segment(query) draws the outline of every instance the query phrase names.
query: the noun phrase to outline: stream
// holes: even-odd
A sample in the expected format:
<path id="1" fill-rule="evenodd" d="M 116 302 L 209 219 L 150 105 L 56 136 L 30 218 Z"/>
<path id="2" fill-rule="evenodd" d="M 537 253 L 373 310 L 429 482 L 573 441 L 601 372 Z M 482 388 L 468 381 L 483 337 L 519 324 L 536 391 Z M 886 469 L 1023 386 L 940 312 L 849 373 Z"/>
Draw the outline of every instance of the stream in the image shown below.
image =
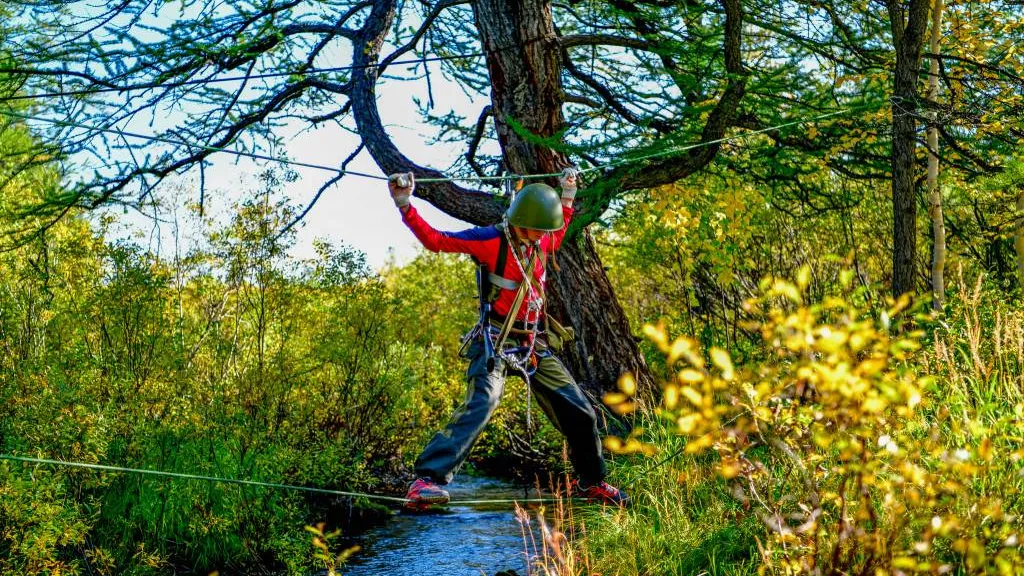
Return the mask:
<path id="1" fill-rule="evenodd" d="M 494 576 L 499 572 L 512 570 L 521 575 L 526 575 L 525 549 L 520 523 L 516 520 L 511 503 L 491 504 L 453 505 L 442 512 L 422 514 L 397 513 L 382 525 L 369 530 L 358 538 L 361 548 L 341 570 L 345 576 L 375 576 L 393 574 L 408 576 Z M 447 488 L 453 500 L 524 499 L 523 489 L 507 482 L 486 478 L 458 476 Z M 531 511 L 532 524 L 536 525 L 535 512 Z M 535 490 L 529 497 L 535 497 Z"/>

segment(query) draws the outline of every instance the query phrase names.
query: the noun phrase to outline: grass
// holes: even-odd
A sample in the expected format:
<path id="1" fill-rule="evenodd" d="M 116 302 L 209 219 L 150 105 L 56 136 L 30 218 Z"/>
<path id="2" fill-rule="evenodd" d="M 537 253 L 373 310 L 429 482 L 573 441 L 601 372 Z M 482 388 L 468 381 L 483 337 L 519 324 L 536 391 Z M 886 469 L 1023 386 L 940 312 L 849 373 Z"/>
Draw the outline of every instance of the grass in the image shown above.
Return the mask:
<path id="1" fill-rule="evenodd" d="M 875 493 L 877 525 L 864 525 L 870 532 L 895 538 L 872 551 L 849 550 L 851 539 L 842 545 L 844 525 L 860 529 L 857 518 L 845 520 L 841 510 L 825 505 L 817 529 L 825 555 L 840 545 L 855 562 L 881 551 L 863 566 L 872 574 L 957 573 L 1024 574 L 1020 543 L 1024 536 L 1024 431 L 1024 312 L 986 291 L 981 280 L 969 287 L 961 281 L 943 319 L 931 333 L 926 347 L 902 365 L 902 369 L 936 376 L 920 409 L 900 423 L 910 436 L 940 453 L 922 453 L 918 461 L 938 466 L 927 471 L 941 494 L 940 482 L 963 482 L 955 497 L 926 499 L 919 510 L 912 504 L 897 517 L 887 511 L 884 494 Z M 733 492 L 733 484 L 721 477 L 715 452 L 699 456 L 685 455 L 669 459 L 687 440 L 646 414 L 644 441 L 658 447 L 659 454 L 652 457 L 617 457 L 610 482 L 628 488 L 634 505 L 627 510 L 558 506 L 550 518 L 538 517 L 552 542 L 527 549 L 536 560 L 531 573 L 547 576 L 606 575 L 693 575 L 791 573 L 796 567 L 779 559 L 778 537 L 760 519 Z M 789 493 L 798 501 L 803 486 L 789 475 L 792 468 L 771 459 L 760 459 L 779 493 L 767 495 L 769 502 L 784 503 Z M 824 479 L 839 464 L 828 451 L 822 451 L 813 468 Z M 960 479 L 947 467 L 951 458 L 965 459 L 975 472 Z M 773 537 L 776 544 L 775 553 L 764 551 Z M 916 445 L 900 446 L 914 455 Z"/>
<path id="2" fill-rule="evenodd" d="M 545 538 L 540 542 L 525 541 L 529 555 L 537 559 L 530 574 L 549 576 L 565 576 L 581 574 L 694 575 L 743 575 L 756 573 L 758 562 L 757 533 L 761 528 L 752 517 L 746 517 L 742 508 L 729 497 L 727 483 L 715 473 L 714 458 L 682 456 L 662 461 L 656 459 L 621 458 L 612 467 L 615 473 L 608 481 L 628 490 L 632 505 L 626 510 L 588 505 L 571 506 L 564 498 L 549 514 L 541 513 L 530 519 L 521 510 L 520 520 L 538 523 Z M 680 449 L 685 441 L 661 428 L 662 459 Z"/>

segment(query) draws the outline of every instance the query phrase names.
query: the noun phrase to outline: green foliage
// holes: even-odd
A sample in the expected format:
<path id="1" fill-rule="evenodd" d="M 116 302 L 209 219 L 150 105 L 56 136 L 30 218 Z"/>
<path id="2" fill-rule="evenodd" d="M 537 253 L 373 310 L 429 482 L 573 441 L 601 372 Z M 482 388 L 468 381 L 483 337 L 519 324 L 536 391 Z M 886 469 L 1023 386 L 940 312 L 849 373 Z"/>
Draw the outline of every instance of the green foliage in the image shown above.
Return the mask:
<path id="1" fill-rule="evenodd" d="M 837 210 L 818 212 L 806 207 L 792 212 L 778 210 L 773 192 L 727 171 L 716 171 L 641 194 L 617 216 L 612 227 L 601 234 L 602 256 L 617 292 L 635 327 L 648 322 L 661 322 L 669 332 L 692 334 L 704 347 L 723 346 L 739 357 L 756 354 L 760 344 L 753 333 L 743 328 L 747 316 L 741 304 L 755 293 L 760 279 L 771 275 L 794 276 L 801 266 L 811 267 L 809 290 L 816 297 L 838 283 L 842 271 L 850 267 L 856 270 L 854 296 L 859 303 L 877 300 L 874 287 L 888 278 L 890 265 L 881 231 L 889 228 L 887 212 L 880 206 L 888 190 L 842 181 L 829 185 L 836 195 L 862 199 Z M 662 370 L 664 358 L 647 342 L 645 350 L 650 363 Z"/>
<path id="2" fill-rule="evenodd" d="M 32 245 L 0 255 L 0 401 L 0 452 L 214 476 L 353 490 L 378 490 L 401 475 L 421 445 L 463 393 L 462 364 L 457 358 L 459 332 L 473 324 L 472 272 L 464 262 L 427 256 L 378 277 L 366 267 L 365 256 L 347 247 L 318 242 L 315 257 L 302 263 L 285 258 L 293 238 L 276 234 L 293 215 L 287 204 L 269 200 L 278 181 L 270 175 L 257 199 L 238 205 L 234 219 L 223 228 L 208 230 L 209 244 L 170 263 L 130 242 L 112 244 L 74 217 L 46 231 Z M 0 468 L 0 573 L 162 574 L 170 570 L 204 573 L 214 569 L 232 572 L 256 565 L 299 573 L 317 565 L 302 527 L 328 518 L 335 529 L 353 503 L 277 490 L 5 463 Z M 449 295 L 466 292 L 466 306 L 451 305 Z"/>
<path id="3" fill-rule="evenodd" d="M 895 326 L 909 299 L 897 302 L 877 316 L 833 294 L 816 303 L 808 297 L 810 270 L 804 267 L 796 283 L 767 279 L 760 285 L 760 296 L 746 303 L 750 326 L 763 340 L 763 354 L 737 365 L 722 347 L 705 350 L 688 337 L 671 339 L 661 326 L 648 325 L 645 330 L 676 374 L 664 387 L 659 406 L 653 413 L 651 444 L 664 450 L 674 444 L 660 436 L 668 429 L 686 438 L 679 451 L 695 456 L 680 464 L 679 484 L 688 485 L 712 469 L 717 472 L 721 495 L 757 538 L 759 573 L 848 573 L 905 574 L 923 572 L 1019 574 L 1021 525 L 1019 428 L 1022 416 L 1020 388 L 997 375 L 996 366 L 1017 377 L 1019 315 L 981 301 L 980 283 L 973 296 L 961 291 L 964 310 L 929 351 L 921 349 L 925 331 L 901 332 Z M 592 525 L 587 549 L 601 561 L 624 550 L 637 550 L 633 531 L 625 530 L 626 545 L 611 544 L 610 527 L 599 530 L 597 544 Z M 639 492 L 654 491 L 653 502 L 675 502 L 684 486 L 663 485 L 641 473 Z M 609 394 L 605 400 L 623 410 L 636 387 L 624 378 L 622 394 Z M 616 451 L 635 451 L 642 430 L 627 442 L 609 437 L 605 444 Z M 995 319 L 995 347 L 986 343 L 983 317 L 991 313 Z M 749 557 L 735 561 L 730 569 L 746 570 Z M 700 543 L 702 553 L 710 555 L 718 542 Z M 846 274 L 842 286 L 848 291 L 853 274 Z"/>
<path id="4" fill-rule="evenodd" d="M 565 530 L 579 539 L 567 557 L 590 572 L 613 573 L 715 573 L 854 572 L 906 574 L 921 571 L 1019 573 L 1021 465 L 1020 306 L 1005 299 L 1016 290 L 1011 243 L 1018 230 L 1019 167 L 1011 160 L 1002 175 L 974 182 L 947 179 L 947 221 L 951 221 L 950 267 L 972 277 L 984 269 L 992 273 L 971 289 L 960 279 L 940 323 L 925 323 L 925 332 L 897 334 L 893 311 L 879 296 L 888 278 L 888 190 L 808 166 L 804 181 L 830 193 L 827 202 L 809 196 L 794 204 L 773 186 L 729 172 L 746 165 L 744 149 L 724 155 L 728 168 L 642 194 L 622 210 L 599 239 L 610 276 L 635 325 L 649 324 L 645 348 L 649 363 L 666 383 L 655 412 L 628 377 L 621 382 L 622 393 L 606 397 L 622 413 L 638 412 L 641 426 L 630 438 L 606 439 L 609 449 L 633 455 L 619 461 L 616 477 L 631 484 L 637 507 L 612 517 L 583 515 L 586 535 L 578 524 Z M 689 507 L 672 512 L 673 504 L 710 482 L 719 488 L 712 499 L 687 504 L 697 509 L 731 508 L 733 524 L 759 546 L 752 556 L 697 566 L 688 563 L 687 553 L 709 559 L 720 544 L 700 538 L 718 532 L 713 515 L 691 528 Z M 658 550 L 658 533 L 667 525 L 682 526 L 674 538 L 687 545 Z M 796 284 L 760 280 L 780 276 L 799 278 Z M 687 440 L 665 438 L 674 431 Z M 681 332 L 693 338 L 668 338 Z"/>

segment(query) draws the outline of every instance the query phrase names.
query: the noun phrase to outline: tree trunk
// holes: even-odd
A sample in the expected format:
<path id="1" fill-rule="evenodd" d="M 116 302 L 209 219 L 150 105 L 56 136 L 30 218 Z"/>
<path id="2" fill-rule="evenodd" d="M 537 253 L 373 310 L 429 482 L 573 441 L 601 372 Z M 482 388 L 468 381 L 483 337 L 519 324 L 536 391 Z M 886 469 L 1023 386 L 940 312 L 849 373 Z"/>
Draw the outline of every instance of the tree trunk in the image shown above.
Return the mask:
<path id="1" fill-rule="evenodd" d="M 1021 214 L 1024 214 L 1024 183 L 1018 186 L 1018 193 L 1015 206 L 1016 210 L 1017 225 L 1015 231 L 1014 244 L 1016 259 L 1017 280 L 1023 292 L 1024 290 L 1024 220 L 1021 219 Z"/>
<path id="2" fill-rule="evenodd" d="M 653 385 L 647 365 L 630 330 L 629 324 L 597 255 L 589 230 L 585 230 L 566 242 L 556 255 L 560 271 L 549 276 L 550 300 L 548 306 L 549 313 L 561 322 L 570 324 L 575 328 L 577 336 L 573 345 L 563 353 L 563 358 L 574 375 L 589 390 L 599 392 L 610 390 L 624 371 L 634 373 L 641 388 Z"/>
<path id="3" fill-rule="evenodd" d="M 491 85 L 491 97 L 496 131 L 507 169 L 520 174 L 557 171 L 569 164 L 564 155 L 548 147 L 526 140 L 527 134 L 550 137 L 563 128 L 561 71 L 550 3 L 546 0 L 478 0 L 472 4 L 477 28 L 484 48 Z M 512 125 L 518 123 L 519 131 Z"/>
<path id="4" fill-rule="evenodd" d="M 714 157 L 727 128 L 732 124 L 745 91 L 747 75 L 742 63 L 742 6 L 739 0 L 721 0 L 726 17 L 723 50 L 728 79 L 719 100 L 709 114 L 700 138 L 706 145 L 640 166 L 620 166 L 596 182 L 583 182 L 591 198 L 579 210 L 573 227 L 582 231 L 568 237 L 556 257 L 560 266 L 549 273 L 550 313 L 576 330 L 579 339 L 563 356 L 572 373 L 586 389 L 599 394 L 615 388 L 620 374 L 632 371 L 641 390 L 652 390 L 654 382 L 585 227 L 606 209 L 611 195 L 601 195 L 601 190 L 621 191 L 658 186 L 684 178 L 705 167 Z M 476 27 L 484 48 L 491 85 L 491 110 L 506 169 L 521 174 L 556 173 L 570 164 L 565 156 L 539 140 L 551 141 L 564 128 L 561 54 L 548 0 L 476 0 L 472 5 Z M 444 176 L 435 170 L 416 165 L 398 149 L 385 132 L 377 107 L 375 94 L 379 51 L 394 18 L 395 0 L 377 0 L 354 44 L 366 47 L 355 52 L 353 62 L 358 72 L 353 75 L 350 93 L 353 114 L 366 149 L 385 173 L 411 171 L 428 176 Z M 497 222 L 505 208 L 491 194 L 465 189 L 444 180 L 417 184 L 416 194 L 452 216 L 479 226 Z"/>
<path id="5" fill-rule="evenodd" d="M 547 0 L 478 0 L 473 6 L 478 31 L 487 56 L 487 64 L 492 87 L 492 103 L 496 130 L 507 168 L 520 174 L 557 172 L 570 164 L 564 155 L 527 138 L 529 134 L 551 137 L 563 129 L 561 68 L 550 4 Z M 614 389 L 622 372 L 633 372 L 642 390 L 649 390 L 654 384 L 625 315 L 615 296 L 589 233 L 585 230 L 574 237 L 568 238 L 557 255 L 558 270 L 549 270 L 549 313 L 576 330 L 577 341 L 563 352 L 564 359 L 577 380 L 587 389 L 598 394 Z"/>
<path id="6" fill-rule="evenodd" d="M 888 0 L 887 5 L 891 22 L 896 59 L 894 78 L 892 124 L 893 128 L 891 161 L 892 165 L 893 247 L 892 257 L 893 279 L 892 291 L 895 297 L 915 292 L 915 273 L 917 257 L 916 207 L 915 202 L 915 160 L 918 105 L 918 85 L 921 57 L 928 17 L 929 0 L 911 0 L 905 18 L 903 0 Z"/>
<path id="7" fill-rule="evenodd" d="M 945 291 L 944 284 L 944 269 L 946 261 L 946 242 L 943 215 L 942 196 L 938 181 L 939 172 L 937 110 L 935 109 L 939 90 L 938 78 L 939 70 L 939 62 L 937 57 L 932 57 L 930 64 L 930 75 L 928 81 L 928 99 L 932 107 L 929 117 L 930 124 L 927 131 L 927 141 L 929 149 L 927 176 L 927 188 L 929 192 L 929 214 L 932 226 L 932 234 L 933 240 L 931 274 L 933 299 L 932 304 L 934 310 L 943 311 Z M 930 54 L 939 55 L 943 0 L 933 0 L 930 46 Z"/>
<path id="8" fill-rule="evenodd" d="M 569 165 L 564 155 L 529 139 L 528 134 L 551 137 L 563 128 L 561 70 L 549 2 L 535 0 L 481 0 L 472 4 L 492 84 L 492 107 L 498 136 L 508 170 L 522 174 L 556 172 Z M 574 327 L 579 337 L 563 358 L 580 384 L 597 395 L 615 388 L 620 374 L 632 370 L 641 389 L 650 389 L 654 384 L 625 315 L 616 298 L 589 235 L 585 231 L 574 238 L 568 238 L 557 256 L 561 270 L 549 272 L 550 313 Z M 401 153 L 384 131 L 375 98 L 377 74 L 374 66 L 394 15 L 394 0 L 377 0 L 357 43 L 367 47 L 354 55 L 354 65 L 365 72 L 354 74 L 351 92 L 354 117 L 367 150 L 385 173 L 415 170 L 417 174 L 444 176 L 436 171 L 422 168 Z M 416 193 L 450 215 L 479 226 L 498 221 L 504 209 L 489 194 L 463 189 L 448 181 L 418 184 Z"/>

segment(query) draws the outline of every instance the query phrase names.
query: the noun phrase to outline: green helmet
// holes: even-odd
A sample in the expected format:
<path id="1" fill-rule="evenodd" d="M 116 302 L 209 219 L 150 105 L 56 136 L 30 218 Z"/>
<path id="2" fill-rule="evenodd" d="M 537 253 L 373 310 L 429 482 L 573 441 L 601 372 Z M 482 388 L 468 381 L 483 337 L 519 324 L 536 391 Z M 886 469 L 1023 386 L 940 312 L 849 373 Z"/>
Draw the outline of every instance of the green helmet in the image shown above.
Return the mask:
<path id="1" fill-rule="evenodd" d="M 564 225 L 563 211 L 560 197 L 554 189 L 544 183 L 534 183 L 526 186 L 519 191 L 507 210 L 505 216 L 510 225 L 525 228 L 550 232 L 560 230 Z"/>

